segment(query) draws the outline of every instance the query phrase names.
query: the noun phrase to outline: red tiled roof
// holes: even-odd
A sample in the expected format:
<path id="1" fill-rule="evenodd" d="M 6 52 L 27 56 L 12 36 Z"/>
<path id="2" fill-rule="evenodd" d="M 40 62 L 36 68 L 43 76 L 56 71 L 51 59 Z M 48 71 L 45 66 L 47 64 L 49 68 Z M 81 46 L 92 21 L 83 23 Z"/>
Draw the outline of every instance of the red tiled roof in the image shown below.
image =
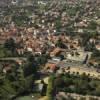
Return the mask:
<path id="1" fill-rule="evenodd" d="M 55 70 L 56 66 L 56 64 L 52 64 L 52 62 L 50 65 L 50 63 L 46 65 L 48 69 L 49 67 L 51 70 Z"/>

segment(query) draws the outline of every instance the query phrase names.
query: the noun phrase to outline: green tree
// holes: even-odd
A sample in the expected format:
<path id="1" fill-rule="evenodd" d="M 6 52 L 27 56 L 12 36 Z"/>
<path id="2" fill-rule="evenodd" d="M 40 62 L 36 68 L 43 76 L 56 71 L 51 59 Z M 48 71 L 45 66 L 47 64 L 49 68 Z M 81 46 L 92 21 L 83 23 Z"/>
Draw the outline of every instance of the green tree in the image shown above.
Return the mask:
<path id="1" fill-rule="evenodd" d="M 96 30 L 97 26 L 97 23 L 95 21 L 91 21 L 88 27 L 89 29 Z"/>
<path id="2" fill-rule="evenodd" d="M 4 47 L 12 52 L 13 55 L 15 53 L 16 45 L 15 40 L 12 38 L 10 38 L 6 40 L 4 44 Z"/>
<path id="3" fill-rule="evenodd" d="M 95 49 L 92 54 L 92 58 L 96 57 L 100 57 L 100 51 Z"/>
<path id="4" fill-rule="evenodd" d="M 27 58 L 27 62 L 23 65 L 24 75 L 26 77 L 33 74 L 35 75 L 37 73 L 38 65 L 33 55 L 31 53 Z"/>
<path id="5" fill-rule="evenodd" d="M 59 39 L 56 44 L 57 47 L 63 48 L 67 48 L 64 43 L 63 43 L 61 39 Z"/>
<path id="6" fill-rule="evenodd" d="M 48 82 L 47 93 L 46 94 L 48 98 L 48 100 L 54 100 L 54 86 L 53 88 L 54 84 L 54 77 L 55 76 L 51 75 Z"/>
<path id="7" fill-rule="evenodd" d="M 4 48 L 0 46 L 0 57 L 5 57 L 5 49 Z"/>
<path id="8" fill-rule="evenodd" d="M 98 96 L 100 96 L 100 84 L 96 89 L 95 94 Z"/>

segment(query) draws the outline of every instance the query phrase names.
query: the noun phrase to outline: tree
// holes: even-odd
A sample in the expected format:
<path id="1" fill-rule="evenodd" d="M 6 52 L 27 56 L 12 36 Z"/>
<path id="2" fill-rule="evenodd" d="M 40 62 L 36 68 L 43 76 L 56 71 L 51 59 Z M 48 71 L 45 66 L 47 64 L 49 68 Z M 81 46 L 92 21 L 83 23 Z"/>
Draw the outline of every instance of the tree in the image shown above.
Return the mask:
<path id="1" fill-rule="evenodd" d="M 4 47 L 12 52 L 13 55 L 15 53 L 16 45 L 15 40 L 12 38 L 10 38 L 6 40 L 4 44 Z"/>
<path id="2" fill-rule="evenodd" d="M 57 77 L 54 82 L 55 87 L 64 87 L 62 85 L 64 82 L 62 78 L 63 77 Z"/>
<path id="3" fill-rule="evenodd" d="M 84 80 L 88 79 L 87 78 L 87 76 L 85 72 L 81 75 L 81 78 Z"/>
<path id="4" fill-rule="evenodd" d="M 18 67 L 17 72 L 17 82 L 16 80 L 17 84 L 15 84 L 17 88 L 18 87 L 17 91 L 18 89 L 18 93 L 31 92 L 33 88 L 33 84 L 37 74 L 36 75 L 37 70 L 37 66 L 35 60 L 34 61 L 34 56 L 33 55 L 29 55 L 27 58 L 27 63 L 23 64 L 23 65 Z"/>
<path id="5" fill-rule="evenodd" d="M 59 39 L 56 44 L 57 47 L 64 48 L 64 49 L 67 48 L 65 44 L 63 43 L 61 39 Z"/>
<path id="6" fill-rule="evenodd" d="M 26 75 L 25 74 L 24 69 L 23 68 L 19 68 L 18 70 L 17 77 L 17 82 L 16 80 L 17 84 L 18 85 L 14 84 L 18 87 L 18 92 L 21 93 L 27 92 L 31 92 L 33 88 L 34 78 L 35 80 L 34 75 L 34 73 L 33 73 Z M 20 65 L 20 67 L 21 67 L 21 66 Z M 29 70 L 28 69 L 28 71 L 29 71 Z"/>
<path id="7" fill-rule="evenodd" d="M 41 65 L 41 64 L 45 64 L 47 62 L 48 56 L 44 54 L 40 56 L 39 56 L 37 60 L 37 63 Z"/>
<path id="8" fill-rule="evenodd" d="M 100 96 L 100 84 L 96 89 L 95 94 L 98 96 Z"/>
<path id="9" fill-rule="evenodd" d="M 92 58 L 96 57 L 100 57 L 100 51 L 95 49 L 92 54 Z"/>
<path id="10" fill-rule="evenodd" d="M 0 46 L 0 57 L 5 57 L 5 49 L 4 48 Z"/>
<path id="11" fill-rule="evenodd" d="M 31 75 L 25 78 L 25 87 L 28 92 L 31 92 L 33 89 L 34 77 L 34 75 Z"/>
<path id="12" fill-rule="evenodd" d="M 95 21 L 91 21 L 88 28 L 94 30 L 96 30 L 97 26 L 97 23 Z"/>
<path id="13" fill-rule="evenodd" d="M 37 71 L 37 67 L 38 67 L 36 63 L 37 62 L 32 61 L 34 62 L 27 62 L 24 66 L 23 71 L 24 69 L 24 77 L 30 76 L 30 75 L 34 74 L 35 75 Z"/>
<path id="14" fill-rule="evenodd" d="M 53 86 L 54 82 L 54 76 L 53 75 L 51 76 L 50 77 L 48 82 L 47 93 L 48 100 L 54 100 L 54 86 L 53 88 L 54 84 Z"/>
<path id="15" fill-rule="evenodd" d="M 86 45 L 90 38 L 89 34 L 87 32 L 83 34 L 82 34 L 81 38 L 82 36 L 82 46 L 86 46 Z"/>

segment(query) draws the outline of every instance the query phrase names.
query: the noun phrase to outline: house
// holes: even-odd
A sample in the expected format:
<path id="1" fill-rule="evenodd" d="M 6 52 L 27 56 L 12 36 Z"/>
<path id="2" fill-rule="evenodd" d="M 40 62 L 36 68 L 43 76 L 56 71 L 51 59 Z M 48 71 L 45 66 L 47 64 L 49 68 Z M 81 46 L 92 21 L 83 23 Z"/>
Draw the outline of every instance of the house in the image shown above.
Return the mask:
<path id="1" fill-rule="evenodd" d="M 45 80 L 41 80 L 41 81 L 38 85 L 38 89 L 41 95 L 41 96 L 45 96 L 46 95 L 47 85 L 44 81 Z"/>
<path id="2" fill-rule="evenodd" d="M 25 62 L 21 60 L 20 60 L 16 60 L 16 63 L 19 65 L 21 65 Z"/>
<path id="3" fill-rule="evenodd" d="M 50 54 L 51 57 L 53 57 L 59 54 L 60 54 L 61 50 L 60 48 L 55 48 Z"/>
<path id="4" fill-rule="evenodd" d="M 9 64 L 5 64 L 3 69 L 3 73 L 4 73 L 7 74 L 5 73 L 11 72 L 12 69 L 10 65 Z"/>
<path id="5" fill-rule="evenodd" d="M 37 54 L 41 55 L 42 53 L 42 52 L 41 48 L 36 48 L 35 50 L 35 54 Z"/>
<path id="6" fill-rule="evenodd" d="M 97 44 L 96 47 L 97 50 L 100 50 L 100 44 Z"/>
<path id="7" fill-rule="evenodd" d="M 53 57 L 52 60 L 56 62 L 60 62 L 61 60 L 61 58 L 59 57 Z"/>
<path id="8" fill-rule="evenodd" d="M 16 50 L 18 54 L 19 55 L 23 55 L 24 53 L 24 49 L 23 48 L 20 48 L 16 49 Z"/>
<path id="9" fill-rule="evenodd" d="M 83 33 L 83 29 L 79 28 L 78 31 L 79 33 Z"/>
<path id="10" fill-rule="evenodd" d="M 45 69 L 46 67 L 46 71 L 47 70 L 50 72 L 54 72 L 55 71 L 57 67 L 55 63 L 47 63 Z"/>
<path id="11" fill-rule="evenodd" d="M 32 33 L 34 32 L 33 27 L 32 28 L 28 28 L 27 31 L 27 32 Z"/>
<path id="12" fill-rule="evenodd" d="M 91 43 L 95 43 L 96 42 L 94 38 L 92 38 L 88 41 Z"/>
<path id="13" fill-rule="evenodd" d="M 98 60 L 95 59 L 91 59 L 88 61 L 88 65 L 91 66 L 98 66 L 100 63 L 99 64 Z"/>
<path id="14" fill-rule="evenodd" d="M 33 52 L 32 48 L 30 47 L 28 47 L 27 50 L 29 52 Z"/>

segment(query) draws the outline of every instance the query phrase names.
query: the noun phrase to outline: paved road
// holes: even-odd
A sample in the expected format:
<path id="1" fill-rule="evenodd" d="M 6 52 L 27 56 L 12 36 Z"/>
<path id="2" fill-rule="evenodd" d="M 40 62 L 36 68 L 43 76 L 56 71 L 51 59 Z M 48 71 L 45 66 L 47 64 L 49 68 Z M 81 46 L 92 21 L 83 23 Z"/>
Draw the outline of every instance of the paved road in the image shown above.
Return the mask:
<path id="1" fill-rule="evenodd" d="M 13 61 L 24 60 L 24 61 L 28 59 L 24 57 L 8 57 L 6 58 L 0 58 L 0 61 L 9 61 L 9 60 Z"/>
<path id="2" fill-rule="evenodd" d="M 29 95 L 30 96 L 25 96 L 19 97 L 16 99 L 14 100 L 36 100 L 40 99 L 35 97 L 31 98 L 33 97 Z"/>

